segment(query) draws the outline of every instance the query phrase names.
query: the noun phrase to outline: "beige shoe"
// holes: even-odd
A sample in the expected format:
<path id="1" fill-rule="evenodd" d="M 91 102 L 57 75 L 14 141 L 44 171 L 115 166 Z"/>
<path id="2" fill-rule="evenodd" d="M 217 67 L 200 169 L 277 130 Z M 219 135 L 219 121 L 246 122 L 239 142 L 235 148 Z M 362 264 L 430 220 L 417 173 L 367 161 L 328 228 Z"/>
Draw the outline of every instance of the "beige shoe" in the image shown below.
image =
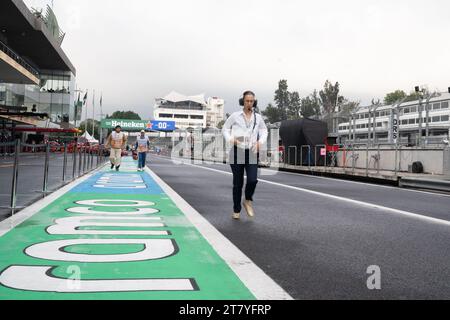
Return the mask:
<path id="1" fill-rule="evenodd" d="M 232 217 L 233 217 L 234 220 L 239 220 L 240 218 L 240 213 L 233 213 Z"/>
<path id="2" fill-rule="evenodd" d="M 243 206 L 246 211 L 248 216 L 252 218 L 255 216 L 255 211 L 254 213 L 253 205 L 252 201 L 245 200 L 243 204 Z"/>

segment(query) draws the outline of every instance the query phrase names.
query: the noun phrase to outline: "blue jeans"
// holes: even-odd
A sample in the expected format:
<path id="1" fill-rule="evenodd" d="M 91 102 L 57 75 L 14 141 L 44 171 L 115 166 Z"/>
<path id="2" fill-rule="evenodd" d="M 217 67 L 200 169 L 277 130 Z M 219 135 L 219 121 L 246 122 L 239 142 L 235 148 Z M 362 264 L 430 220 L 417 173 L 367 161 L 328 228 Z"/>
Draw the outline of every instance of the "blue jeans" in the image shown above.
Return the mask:
<path id="1" fill-rule="evenodd" d="M 244 183 L 244 171 L 247 175 L 247 183 L 245 189 L 245 199 L 253 202 L 253 196 L 255 192 L 258 181 L 258 165 L 257 161 L 250 161 L 253 155 L 251 155 L 249 150 L 244 151 L 239 149 L 239 151 L 235 148 L 232 152 L 230 162 L 233 175 L 233 191 L 234 213 L 240 213 L 242 210 L 242 206 L 241 202 L 242 198 L 242 191 Z M 240 158 L 240 152 L 243 160 L 245 156 L 245 161 L 238 161 L 235 159 Z"/>
<path id="2" fill-rule="evenodd" d="M 140 152 L 142 153 L 138 153 L 138 168 L 140 169 L 145 168 L 146 164 L 146 154 L 147 156 L 146 152 Z"/>

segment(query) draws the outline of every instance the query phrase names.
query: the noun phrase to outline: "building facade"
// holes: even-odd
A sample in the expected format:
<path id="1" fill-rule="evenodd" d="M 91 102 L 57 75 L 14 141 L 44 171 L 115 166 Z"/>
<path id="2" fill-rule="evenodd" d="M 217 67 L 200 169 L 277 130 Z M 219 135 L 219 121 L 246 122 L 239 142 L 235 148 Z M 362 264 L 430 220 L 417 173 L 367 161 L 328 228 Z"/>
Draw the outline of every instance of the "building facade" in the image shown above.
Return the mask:
<path id="1" fill-rule="evenodd" d="M 398 132 L 400 141 L 409 143 L 416 145 L 424 141 L 427 143 L 440 143 L 449 138 L 450 130 L 450 93 L 443 93 L 429 100 L 414 101 L 403 103 L 398 108 L 394 105 L 381 106 L 377 108 L 371 107 L 361 107 L 351 116 L 349 121 L 344 123 L 339 123 L 339 134 L 341 141 L 360 142 L 372 141 L 376 143 L 393 143 L 395 138 L 393 134 L 393 126 L 398 125 Z"/>
<path id="2" fill-rule="evenodd" d="M 30 126 L 49 128 L 66 128 L 75 126 L 75 108 L 74 104 L 75 92 L 75 80 L 76 70 L 62 49 L 61 45 L 65 35 L 60 29 L 55 15 L 50 7 L 40 11 L 35 10 L 31 11 L 22 0 L 5 0 L 0 2 L 0 109 L 5 111 L 19 109 L 31 113 L 48 113 L 48 118 L 42 121 L 33 117 L 19 117 L 4 115 L 0 116 L 3 127 L 14 125 Z"/>
<path id="3" fill-rule="evenodd" d="M 190 129 L 207 128 L 207 105 L 205 101 L 204 95 L 190 96 L 186 96 L 176 92 L 172 92 L 165 97 L 156 99 L 154 110 L 154 119 L 158 121 L 175 121 L 177 129 Z"/>
<path id="4" fill-rule="evenodd" d="M 212 128 L 217 128 L 221 122 L 225 120 L 224 110 L 225 104 L 225 100 L 216 97 L 212 97 L 207 99 L 207 116 L 206 123 L 207 127 Z"/>
<path id="5" fill-rule="evenodd" d="M 32 111 L 35 106 L 37 112 L 44 113 L 48 113 L 50 122 L 54 124 L 60 125 L 64 123 L 69 123 L 74 124 L 75 116 L 74 104 L 75 76 L 70 72 L 50 70 L 40 72 L 40 80 L 39 85 L 27 84 L 0 83 L 0 105 L 9 106 L 26 107 L 28 111 Z"/>

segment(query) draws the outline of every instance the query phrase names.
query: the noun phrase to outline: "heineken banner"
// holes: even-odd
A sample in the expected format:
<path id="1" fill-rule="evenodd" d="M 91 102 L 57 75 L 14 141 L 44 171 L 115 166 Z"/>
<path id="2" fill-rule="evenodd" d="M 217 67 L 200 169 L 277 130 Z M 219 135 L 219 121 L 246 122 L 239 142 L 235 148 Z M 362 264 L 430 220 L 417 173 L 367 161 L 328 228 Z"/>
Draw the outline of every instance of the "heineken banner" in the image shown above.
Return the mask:
<path id="1" fill-rule="evenodd" d="M 174 121 L 159 121 L 137 120 L 110 119 L 106 119 L 102 121 L 101 127 L 105 129 L 113 129 L 117 126 L 121 126 L 124 131 L 138 131 L 142 130 L 151 131 L 173 131 L 176 129 Z"/>

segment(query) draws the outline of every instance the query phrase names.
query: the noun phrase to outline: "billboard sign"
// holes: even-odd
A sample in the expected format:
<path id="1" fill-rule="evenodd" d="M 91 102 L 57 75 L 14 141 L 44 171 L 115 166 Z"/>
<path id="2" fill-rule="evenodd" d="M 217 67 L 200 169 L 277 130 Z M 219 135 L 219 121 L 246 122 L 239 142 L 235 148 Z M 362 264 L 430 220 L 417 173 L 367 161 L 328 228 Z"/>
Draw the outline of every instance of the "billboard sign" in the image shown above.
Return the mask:
<path id="1" fill-rule="evenodd" d="M 104 119 L 101 124 L 103 129 L 113 129 L 117 126 L 121 126 L 124 131 L 139 131 L 143 130 L 150 131 L 162 131 L 164 132 L 169 131 L 173 131 L 176 129 L 174 121 L 159 121 L 137 120 L 110 119 Z"/>

